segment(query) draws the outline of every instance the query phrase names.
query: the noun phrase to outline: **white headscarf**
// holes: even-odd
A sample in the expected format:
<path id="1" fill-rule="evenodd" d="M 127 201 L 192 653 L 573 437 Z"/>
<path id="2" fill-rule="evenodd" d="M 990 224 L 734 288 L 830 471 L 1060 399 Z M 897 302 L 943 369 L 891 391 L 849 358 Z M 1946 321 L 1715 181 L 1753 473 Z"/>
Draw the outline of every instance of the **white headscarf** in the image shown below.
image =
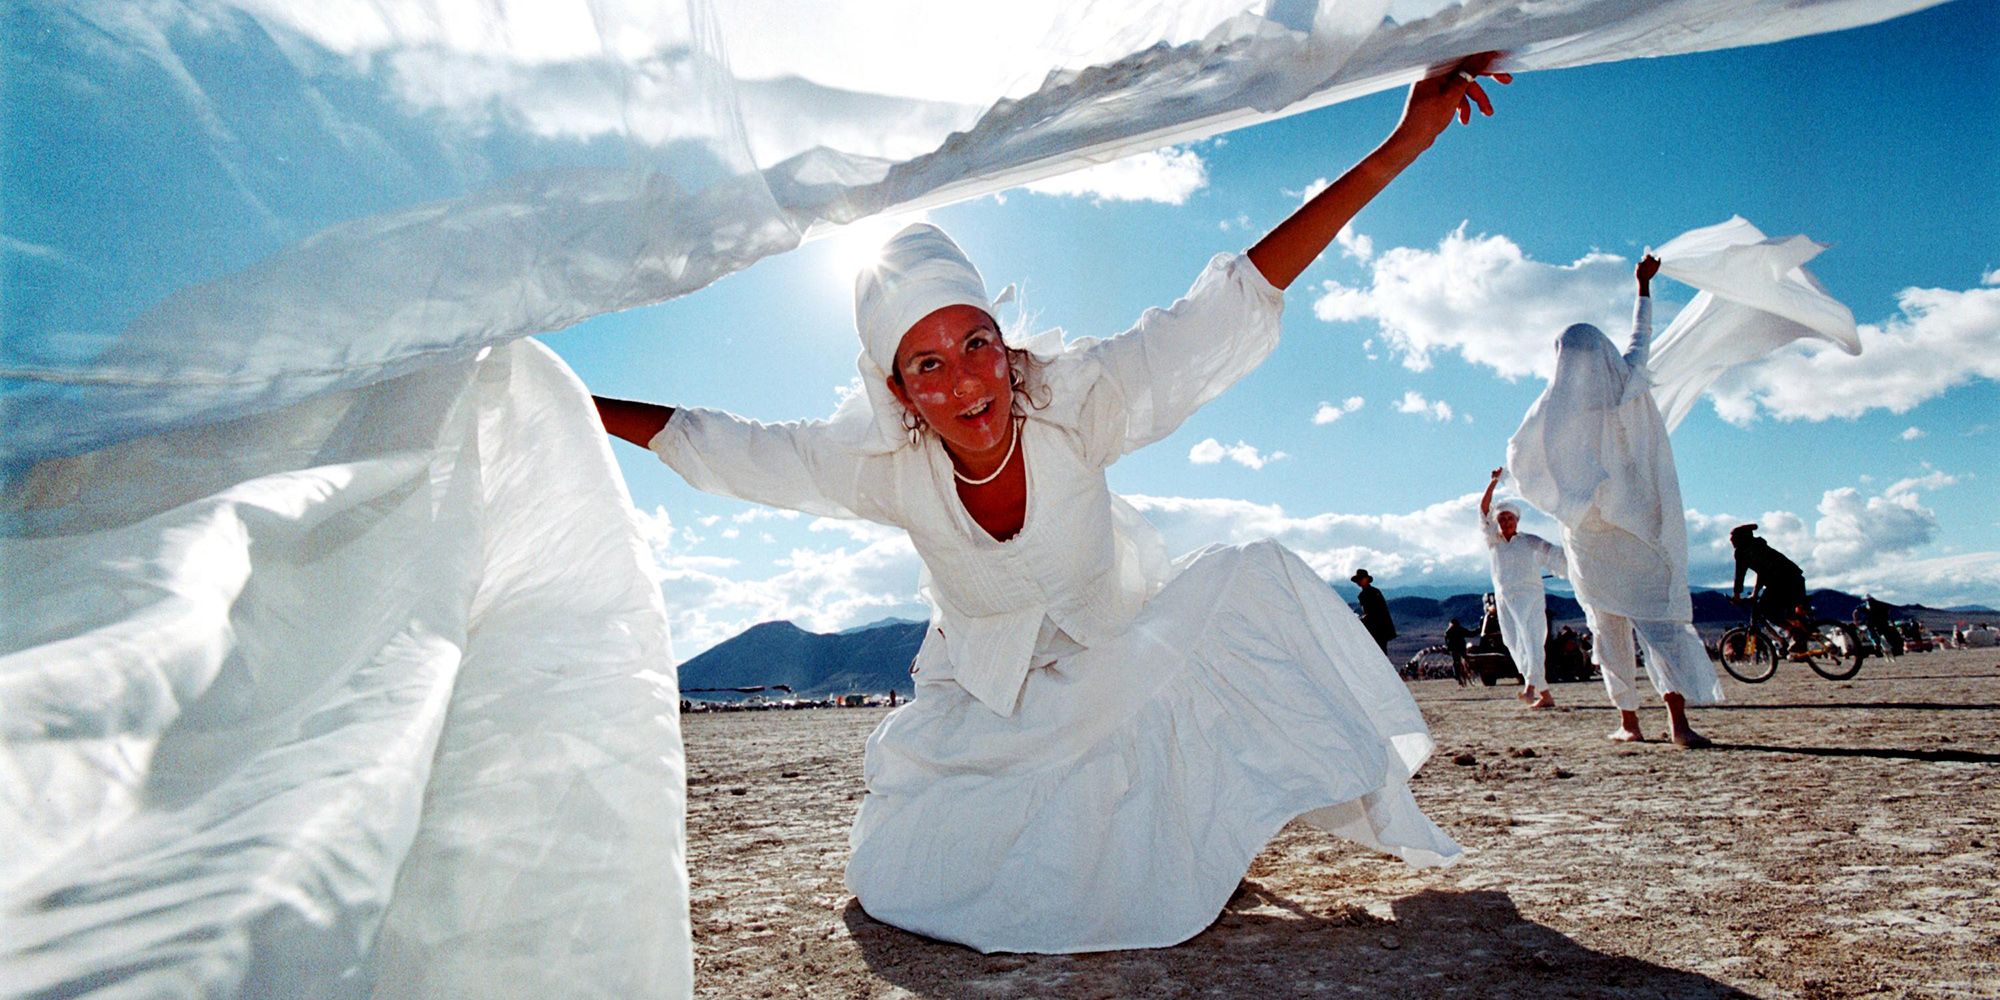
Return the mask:
<path id="1" fill-rule="evenodd" d="M 1682 620 L 1688 615 L 1686 528 L 1677 475 L 1663 420 L 1651 394 L 1645 367 L 1633 368 L 1598 328 L 1582 323 L 1566 329 L 1557 342 L 1557 372 L 1509 442 L 1507 465 L 1523 498 L 1561 521 L 1579 598 L 1593 597 L 1602 609 L 1644 620 Z"/>
<path id="2" fill-rule="evenodd" d="M 999 308 L 1014 299 L 1013 285 L 989 299 L 983 277 L 954 241 L 937 226 L 917 222 L 898 232 L 885 243 L 876 260 L 857 274 L 855 288 L 855 324 L 863 349 L 856 362 L 862 389 L 843 400 L 830 422 L 852 448 L 863 454 L 886 454 L 911 444 L 903 422 L 904 408 L 887 386 L 901 339 L 917 322 L 941 308 L 960 304 L 978 308 L 996 319 Z M 1060 331 L 1017 343 L 1005 338 L 1009 346 L 1028 350 L 1045 359 L 1061 351 Z"/>

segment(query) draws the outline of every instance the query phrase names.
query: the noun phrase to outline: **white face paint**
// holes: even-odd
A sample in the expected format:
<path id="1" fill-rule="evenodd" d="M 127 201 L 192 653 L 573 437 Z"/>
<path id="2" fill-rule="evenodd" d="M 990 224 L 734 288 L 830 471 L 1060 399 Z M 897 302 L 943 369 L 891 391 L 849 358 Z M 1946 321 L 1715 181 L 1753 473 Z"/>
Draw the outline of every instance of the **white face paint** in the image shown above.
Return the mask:
<path id="1" fill-rule="evenodd" d="M 989 458 L 996 460 L 1012 443 L 1012 401 L 1011 368 L 1003 342 L 990 315 L 975 307 L 961 305 L 943 308 L 924 317 L 905 334 L 897 350 L 898 396 L 937 433 L 947 448 L 961 460 L 976 465 Z"/>

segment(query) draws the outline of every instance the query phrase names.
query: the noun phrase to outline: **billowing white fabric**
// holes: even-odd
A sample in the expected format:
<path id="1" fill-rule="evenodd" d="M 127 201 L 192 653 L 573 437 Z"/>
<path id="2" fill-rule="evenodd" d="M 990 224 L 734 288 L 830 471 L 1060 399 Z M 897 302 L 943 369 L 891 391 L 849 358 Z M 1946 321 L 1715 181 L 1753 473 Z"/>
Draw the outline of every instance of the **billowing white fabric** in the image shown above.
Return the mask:
<path id="1" fill-rule="evenodd" d="M 1434 749 L 1420 710 L 1353 612 L 1294 553 L 1270 541 L 1194 553 L 1126 633 L 1105 644 L 1059 657 L 1030 676 L 1014 717 L 995 716 L 956 684 L 918 674 L 916 699 L 888 716 L 869 739 L 864 775 L 868 790 L 853 826 L 847 883 L 871 917 L 985 951 L 1074 952 L 1173 945 L 1199 932 L 1215 918 L 1262 847 L 1293 817 L 1421 867 L 1452 862 L 1461 850 L 1417 808 L 1407 781 Z"/>
<path id="2" fill-rule="evenodd" d="M 938 205 L 1395 87 L 1473 50 L 1505 50 L 1503 68 L 1523 72 L 1768 42 L 1884 20 L 1937 0 L 1548 0 L 1525 9 L 1513 0 L 1372 0 L 1334 4 L 1099 2 L 829 5 L 810 0 L 742 0 L 721 4 L 392 0 L 334 7 L 241 0 L 26 0 L 10 8 L 8 92 L 34 98 L 13 103 L 8 127 L 70 154 L 8 161 L 5 323 L 0 380 L 8 424 L 0 449 L 7 467 L 172 428 L 210 424 L 473 354 L 481 346 L 564 327 L 598 314 L 683 295 L 803 239 L 873 214 Z"/>
<path id="3" fill-rule="evenodd" d="M 1119 636 L 1165 580 L 1167 556 L 1155 529 L 1107 488 L 1103 470 L 1117 457 L 1168 435 L 1196 410 L 1257 366 L 1277 344 L 1283 297 L 1243 255 L 1218 255 L 1172 308 L 1147 310 L 1131 330 L 1106 340 L 1079 339 L 1042 363 L 1047 406 L 1024 406 L 1021 450 L 1029 485 L 1027 520 L 1020 534 L 1002 544 L 974 525 L 955 492 L 951 461 L 933 434 L 885 455 L 854 449 L 836 421 L 766 425 L 710 410 L 679 409 L 650 446 L 696 489 L 810 513 L 864 518 L 907 529 L 926 569 L 924 587 L 937 612 L 918 663 L 936 675 L 947 671 L 977 699 L 1002 716 L 1013 711 L 1046 620 L 1086 647 Z"/>
<path id="4" fill-rule="evenodd" d="M 1494 505 L 1492 517 L 1482 517 L 1482 532 L 1488 549 L 1495 603 L 1504 642 L 1527 684 L 1538 689 L 1546 688 L 1545 645 L 1547 634 L 1546 596 L 1542 581 L 1544 573 L 1560 577 L 1568 575 L 1564 549 L 1534 534 L 1517 530 L 1512 539 L 1504 538 L 1496 521 L 1500 512 L 1511 510 L 1518 519 L 1520 512 L 1516 506 L 1504 503 Z"/>
<path id="5" fill-rule="evenodd" d="M 1683 234 L 1653 252 L 1661 261 L 1660 273 L 1701 290 L 1657 338 L 1649 363 L 1653 393 L 1669 433 L 1689 413 L 1704 390 L 1723 372 L 1803 339 L 1828 340 L 1850 355 L 1860 354 L 1861 346 L 1851 310 L 1830 296 L 1802 265 L 1826 248 L 1802 235 L 1770 239 L 1741 217 Z"/>
<path id="6" fill-rule="evenodd" d="M 175 995 L 324 995 L 363 990 L 371 968 L 383 993 L 686 994 L 670 678 L 647 674 L 665 655 L 477 642 L 495 613 L 560 605 L 542 636 L 619 636 L 635 650 L 665 649 L 657 606 L 640 609 L 627 571 L 544 587 L 566 545 L 590 539 L 588 571 L 637 544 L 614 505 L 609 463 L 574 433 L 589 423 L 581 394 L 534 395 L 546 358 L 480 349 L 688 292 L 830 228 L 884 211 L 928 207 L 1401 85 L 1471 49 L 1504 49 L 1515 72 L 1760 43 L 1878 21 L 1934 0 L 1594 0 L 1299 4 L 1024 3 L 911 7 L 754 0 L 717 5 L 395 0 L 348 6 L 232 0 L 23 0 L 8 7 L 8 139 L 39 154 L 8 159 L 0 283 L 0 461 L 6 542 L 0 853 L 0 981 Z M 333 794 L 280 744 L 236 747 L 258 766 L 226 775 L 207 766 L 246 706 L 289 706 L 270 727 L 310 717 L 313 755 L 334 771 L 365 746 L 382 767 L 338 772 L 357 795 Z M 596 915 L 620 904 L 630 923 L 591 944 L 544 933 L 527 917 L 508 948 L 457 925 L 517 917 L 531 894 L 548 910 Z M 526 849 L 587 841 L 600 796 L 551 792 L 570 770 L 630 793 L 621 856 Z M 176 822 L 208 822 L 240 847 L 146 853 Z M 542 734 L 564 748 L 521 763 L 531 777 L 504 788 L 480 755 L 538 746 Z M 506 390 L 534 403 L 437 387 L 511 357 Z M 341 855 L 336 869 L 271 860 L 306 842 Z M 550 684 L 535 704 L 461 684 Z M 466 654 L 452 671 L 448 637 L 468 591 Z M 373 531 L 402 531 L 428 495 L 438 515 L 391 546 Z M 589 523 L 555 518 L 560 492 L 596 511 Z M 208 904 L 172 891 L 197 864 Z M 511 531 L 475 533 L 485 499 Z M 458 460 L 413 444 L 450 431 Z M 409 669 L 365 672 L 368 648 Z M 350 683 L 399 693 L 343 701 Z M 562 448 L 531 435 L 562 427 Z"/>
<path id="7" fill-rule="evenodd" d="M 221 427 L 154 437 L 39 466 L 10 502 L 14 533 L 0 541 L 7 582 L 0 637 L 0 991 L 10 995 L 337 997 L 685 996 L 691 984 L 677 698 L 659 593 L 629 521 L 631 506 L 581 387 L 543 347 L 527 342 Z"/>

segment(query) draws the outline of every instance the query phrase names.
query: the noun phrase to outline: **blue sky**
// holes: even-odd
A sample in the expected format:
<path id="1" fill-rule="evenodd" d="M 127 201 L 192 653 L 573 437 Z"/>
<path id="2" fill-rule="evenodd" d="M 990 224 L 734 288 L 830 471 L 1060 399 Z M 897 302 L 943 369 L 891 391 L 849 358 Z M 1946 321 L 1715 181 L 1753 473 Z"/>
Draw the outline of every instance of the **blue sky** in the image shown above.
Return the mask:
<path id="1" fill-rule="evenodd" d="M 2000 5 L 1969 0 L 1875 26 L 1781 44 L 1532 75 L 1498 91 L 1499 116 L 1453 131 L 1355 220 L 1356 240 L 1330 250 L 1289 292 L 1283 345 L 1263 367 L 1165 441 L 1121 461 L 1110 473 L 1114 490 L 1139 496 L 1174 548 L 1276 534 L 1334 580 L 1366 561 L 1386 585 L 1478 588 L 1483 570 L 1470 505 L 1542 382 L 1532 374 L 1559 328 L 1536 329 L 1528 316 L 1560 315 L 1617 326 L 1629 311 L 1631 263 L 1643 248 L 1738 213 L 1773 235 L 1805 233 L 1831 247 L 1809 267 L 1865 328 L 1861 367 L 1793 352 L 1722 386 L 1731 420 L 1706 402 L 1674 434 L 1698 585 L 1719 582 L 1728 524 L 1754 518 L 1807 568 L 1810 584 L 1874 590 L 1907 601 L 2000 603 L 2000 490 L 1992 457 L 2000 415 L 1999 132 L 1985 115 L 2000 93 Z M 1401 95 L 1382 94 L 1142 158 L 1056 193 L 1017 190 L 928 213 L 965 246 L 993 286 L 1021 282 L 1037 326 L 1104 336 L 1179 295 L 1211 254 L 1243 248 L 1287 214 L 1313 180 L 1337 175 L 1392 127 Z M 826 416 L 853 371 L 851 260 L 860 239 L 836 237 L 763 262 L 682 300 L 597 319 L 545 338 L 596 392 L 722 408 L 769 420 Z M 763 618 L 788 617 L 824 630 L 915 612 L 915 559 L 894 532 L 787 517 L 692 491 L 648 454 L 620 445 L 619 457 L 664 564 L 683 657 Z M 1466 307 L 1411 299 L 1386 274 L 1506 287 Z M 1659 324 L 1693 293 L 1662 282 Z M 1366 305 L 1358 319 L 1322 320 L 1323 301 Z M 1324 402 L 1342 414 L 1315 422 Z"/>

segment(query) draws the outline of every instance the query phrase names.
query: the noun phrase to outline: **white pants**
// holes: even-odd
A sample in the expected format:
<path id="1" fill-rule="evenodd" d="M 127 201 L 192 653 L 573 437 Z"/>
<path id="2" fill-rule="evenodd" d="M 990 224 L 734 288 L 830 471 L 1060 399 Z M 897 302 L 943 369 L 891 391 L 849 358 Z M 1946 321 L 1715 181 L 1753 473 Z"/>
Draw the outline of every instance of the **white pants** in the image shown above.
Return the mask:
<path id="1" fill-rule="evenodd" d="M 1511 599 L 1503 597 L 1497 605 L 1503 641 L 1528 687 L 1540 690 L 1546 689 L 1545 645 L 1547 636 L 1546 600 L 1538 585 L 1536 600 L 1530 603 L 1516 596 Z"/>
<path id="2" fill-rule="evenodd" d="M 1610 701 L 1621 711 L 1636 711 L 1641 704 L 1636 682 L 1635 630 L 1645 649 L 1647 674 L 1655 690 L 1662 694 L 1680 694 L 1689 705 L 1715 704 L 1723 700 L 1718 676 L 1697 633 L 1689 622 L 1636 620 L 1585 606 L 1586 617 L 1593 634 L 1593 659 L 1599 666 Z"/>

